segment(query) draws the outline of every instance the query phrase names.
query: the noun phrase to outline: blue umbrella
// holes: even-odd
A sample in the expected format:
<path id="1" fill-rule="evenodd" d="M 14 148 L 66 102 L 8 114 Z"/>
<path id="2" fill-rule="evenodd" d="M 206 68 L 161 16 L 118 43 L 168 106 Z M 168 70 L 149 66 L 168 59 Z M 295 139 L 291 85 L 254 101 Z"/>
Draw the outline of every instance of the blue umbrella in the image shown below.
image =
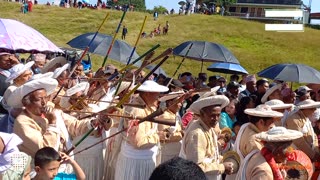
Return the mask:
<path id="1" fill-rule="evenodd" d="M 173 49 L 173 54 L 179 56 L 185 57 L 190 59 L 197 60 L 202 62 L 201 71 L 202 71 L 203 62 L 226 62 L 230 63 L 239 64 L 239 62 L 235 56 L 225 47 L 223 45 L 211 42 L 203 41 L 188 41 L 179 45 Z M 185 56 L 190 46 L 190 44 L 194 44 L 193 45 L 189 52 L 187 56 Z"/>
<path id="2" fill-rule="evenodd" d="M 214 63 L 208 67 L 207 70 L 214 72 L 218 72 L 228 74 L 248 74 L 248 73 L 240 64 L 224 63 Z"/>
<path id="3" fill-rule="evenodd" d="M 275 80 L 278 80 L 290 82 L 308 83 L 312 83 L 319 84 L 320 82 L 320 72 L 313 68 L 309 66 L 301 64 L 277 64 L 272 66 L 271 66 L 262 71 L 258 73 L 258 76 L 267 78 Z"/>
<path id="4" fill-rule="evenodd" d="M 129 58 L 133 48 L 130 45 L 123 41 L 119 40 L 115 40 L 111 51 L 109 55 L 110 58 L 114 60 L 118 61 L 124 64 L 126 64 Z M 89 52 L 100 55 L 105 56 L 110 45 L 112 41 L 112 36 L 99 33 L 98 34 L 94 40 L 91 44 L 89 48 Z M 91 40 L 95 33 L 86 33 L 81 35 L 80 35 L 69 41 L 67 44 L 74 48 L 81 49 L 85 49 Z M 132 57 L 132 61 L 133 61 L 139 57 L 139 56 L 135 51 Z M 141 65 L 141 61 L 140 61 L 135 65 L 140 66 Z"/>

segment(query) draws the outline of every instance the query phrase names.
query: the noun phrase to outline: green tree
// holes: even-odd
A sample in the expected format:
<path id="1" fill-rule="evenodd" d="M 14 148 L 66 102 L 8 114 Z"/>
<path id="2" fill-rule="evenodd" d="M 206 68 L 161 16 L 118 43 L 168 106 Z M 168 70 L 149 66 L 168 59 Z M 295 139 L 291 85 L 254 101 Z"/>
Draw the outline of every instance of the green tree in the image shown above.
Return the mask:
<path id="1" fill-rule="evenodd" d="M 121 5 L 129 4 L 133 4 L 135 8 L 135 10 L 139 10 L 144 11 L 146 8 L 145 4 L 145 0 L 118 0 L 116 3 L 116 4 Z"/>
<path id="2" fill-rule="evenodd" d="M 168 11 L 165 7 L 161 6 L 155 6 L 153 10 L 155 12 L 156 11 L 160 14 L 164 14 L 165 12 L 169 12 Z"/>

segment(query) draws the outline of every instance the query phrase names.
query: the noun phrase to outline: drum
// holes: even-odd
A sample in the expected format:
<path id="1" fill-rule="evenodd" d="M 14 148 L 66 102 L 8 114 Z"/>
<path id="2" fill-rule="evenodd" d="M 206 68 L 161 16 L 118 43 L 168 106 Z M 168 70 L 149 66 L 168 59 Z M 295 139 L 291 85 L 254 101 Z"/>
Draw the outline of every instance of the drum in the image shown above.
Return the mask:
<path id="1" fill-rule="evenodd" d="M 285 169 L 287 173 L 286 180 L 306 180 L 310 179 L 313 173 L 313 169 L 311 160 L 310 159 L 305 153 L 299 150 L 295 150 L 287 156 L 287 162 L 284 166 L 284 170 Z"/>

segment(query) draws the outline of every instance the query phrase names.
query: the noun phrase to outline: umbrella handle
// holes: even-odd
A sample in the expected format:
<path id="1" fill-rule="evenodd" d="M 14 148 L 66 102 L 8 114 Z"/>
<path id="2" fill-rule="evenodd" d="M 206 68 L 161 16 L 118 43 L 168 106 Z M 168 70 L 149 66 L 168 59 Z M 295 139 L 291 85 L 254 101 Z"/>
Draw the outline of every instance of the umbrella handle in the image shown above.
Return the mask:
<path id="1" fill-rule="evenodd" d="M 193 43 L 191 43 L 187 51 L 182 60 L 175 71 L 172 77 L 171 79 L 170 77 L 170 81 L 166 84 L 167 88 L 171 83 L 173 79 L 177 73 L 185 59 L 193 45 Z"/>

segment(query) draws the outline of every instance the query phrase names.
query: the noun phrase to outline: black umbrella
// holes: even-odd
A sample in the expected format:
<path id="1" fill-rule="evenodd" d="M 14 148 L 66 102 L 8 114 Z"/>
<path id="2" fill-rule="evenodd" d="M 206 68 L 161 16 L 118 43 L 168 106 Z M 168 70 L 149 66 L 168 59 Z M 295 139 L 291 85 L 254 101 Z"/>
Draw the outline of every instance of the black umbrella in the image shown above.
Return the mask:
<path id="1" fill-rule="evenodd" d="M 312 83 L 319 84 L 320 82 L 320 72 L 313 68 L 309 66 L 301 64 L 277 64 L 272 66 L 271 66 L 262 71 L 258 73 L 258 76 L 267 78 L 275 80 L 278 80 L 290 82 L 308 83 Z"/>
<path id="2" fill-rule="evenodd" d="M 184 1 L 179 1 L 178 4 L 182 6 L 186 4 L 186 2 Z"/>
<path id="3" fill-rule="evenodd" d="M 123 41 L 119 40 L 115 40 L 111 51 L 109 55 L 110 58 L 114 60 L 118 61 L 124 64 L 126 64 L 129 58 L 133 48 L 130 45 Z M 112 41 L 112 36 L 99 33 L 91 44 L 89 48 L 89 52 L 100 55 L 105 56 L 110 45 Z M 67 44 L 74 48 L 81 49 L 85 49 L 89 43 L 92 39 L 95 33 L 87 33 L 78 36 L 68 42 Z M 131 60 L 133 60 L 132 61 L 138 58 L 139 56 L 135 51 Z M 140 67 L 141 63 L 141 61 L 135 64 Z"/>
<path id="4" fill-rule="evenodd" d="M 211 42 L 203 41 L 188 41 L 179 45 L 173 49 L 173 54 L 175 55 L 184 57 L 190 45 L 190 44 L 194 43 L 188 54 L 186 57 L 195 60 L 201 61 L 202 62 L 201 69 L 201 73 L 203 66 L 203 62 L 226 62 L 230 63 L 239 64 L 239 62 L 235 56 L 226 48 L 223 45 Z"/>
<path id="5" fill-rule="evenodd" d="M 158 75 L 162 74 L 163 75 L 167 77 L 167 75 L 165 71 L 160 67 L 156 69 L 154 73 Z M 146 68 L 151 71 L 152 70 L 156 67 L 156 65 L 150 64 L 151 65 L 147 65 Z"/>

